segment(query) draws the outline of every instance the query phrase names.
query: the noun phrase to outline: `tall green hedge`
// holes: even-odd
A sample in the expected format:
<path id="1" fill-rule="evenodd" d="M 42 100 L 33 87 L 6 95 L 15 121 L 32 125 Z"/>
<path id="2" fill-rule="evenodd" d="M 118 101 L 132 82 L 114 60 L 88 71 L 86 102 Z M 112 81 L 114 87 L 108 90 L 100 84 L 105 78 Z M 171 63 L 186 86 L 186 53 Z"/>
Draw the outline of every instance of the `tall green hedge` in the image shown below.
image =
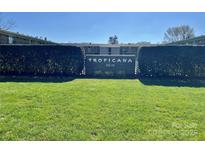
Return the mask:
<path id="1" fill-rule="evenodd" d="M 71 46 L 51 45 L 0 45 L 0 75 L 72 75 L 72 76 L 81 74 L 83 67 L 83 56 L 82 52 L 80 48 Z"/>
<path id="2" fill-rule="evenodd" d="M 147 77 L 205 77 L 205 46 L 157 46 L 153 47 L 142 47 L 139 54 L 139 62 L 140 76 Z"/>
<path id="3" fill-rule="evenodd" d="M 83 54 L 80 48 L 71 46 L 51 45 L 0 45 L 0 75 L 68 75 L 73 76 L 81 74 L 84 66 L 84 59 Z M 139 75 L 143 77 L 205 77 L 205 46 L 154 46 L 150 47 L 143 47 L 139 48 L 139 56 L 138 60 L 139 64 Z"/>

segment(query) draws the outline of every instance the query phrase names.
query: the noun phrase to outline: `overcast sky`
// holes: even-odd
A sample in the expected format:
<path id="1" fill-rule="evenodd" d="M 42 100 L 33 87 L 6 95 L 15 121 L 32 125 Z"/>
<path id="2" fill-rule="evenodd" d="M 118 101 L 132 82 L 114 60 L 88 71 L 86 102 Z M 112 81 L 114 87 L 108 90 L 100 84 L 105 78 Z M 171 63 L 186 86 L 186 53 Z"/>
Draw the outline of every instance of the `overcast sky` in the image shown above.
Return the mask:
<path id="1" fill-rule="evenodd" d="M 5 20 L 6 19 L 14 20 L 16 22 L 16 26 L 12 29 L 12 31 L 34 36 L 40 36 L 47 37 L 49 40 L 57 42 L 84 42 L 103 43 L 107 43 L 108 37 L 114 35 L 118 35 L 120 43 L 135 43 L 141 41 L 148 41 L 153 43 L 157 43 L 163 40 L 164 33 L 169 26 L 175 26 L 183 24 L 187 24 L 194 28 L 196 35 L 205 35 L 205 13 L 1 13 Z"/>

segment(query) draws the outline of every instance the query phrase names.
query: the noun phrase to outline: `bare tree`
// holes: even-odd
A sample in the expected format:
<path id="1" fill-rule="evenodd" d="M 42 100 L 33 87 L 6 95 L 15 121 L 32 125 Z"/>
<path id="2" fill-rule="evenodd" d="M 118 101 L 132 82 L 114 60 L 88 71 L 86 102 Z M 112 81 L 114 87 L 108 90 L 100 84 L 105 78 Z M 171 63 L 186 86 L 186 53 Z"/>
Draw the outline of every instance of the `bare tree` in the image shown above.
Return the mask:
<path id="1" fill-rule="evenodd" d="M 115 34 L 114 36 L 109 37 L 108 43 L 111 44 L 118 44 L 119 42 L 118 43 L 118 38 Z"/>
<path id="2" fill-rule="evenodd" d="M 195 36 L 194 29 L 188 25 L 180 25 L 182 26 L 172 27 L 168 28 L 164 35 L 164 41 L 167 42 L 174 42 L 178 41 L 185 40 L 192 38 Z"/>
<path id="3" fill-rule="evenodd" d="M 14 27 L 15 27 L 15 22 L 12 20 L 7 20 L 5 21 L 1 13 L 0 14 L 0 30 L 8 30 Z"/>

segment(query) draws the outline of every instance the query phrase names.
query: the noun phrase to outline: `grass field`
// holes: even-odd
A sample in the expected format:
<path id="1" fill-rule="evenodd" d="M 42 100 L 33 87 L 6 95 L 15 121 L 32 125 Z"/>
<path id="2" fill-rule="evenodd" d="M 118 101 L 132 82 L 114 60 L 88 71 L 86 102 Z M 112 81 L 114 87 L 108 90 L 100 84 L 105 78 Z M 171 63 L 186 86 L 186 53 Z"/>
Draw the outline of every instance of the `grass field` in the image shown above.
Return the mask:
<path id="1" fill-rule="evenodd" d="M 187 84 L 183 82 L 180 87 L 178 81 L 158 80 L 155 81 L 148 79 L 142 81 L 137 80 L 91 79 L 77 79 L 68 81 L 58 82 L 58 80 L 52 81 L 24 81 L 14 80 L 7 82 L 7 78 L 1 78 L 0 87 L 0 140 L 205 140 L 205 86 L 203 82 L 195 84 L 191 82 Z"/>

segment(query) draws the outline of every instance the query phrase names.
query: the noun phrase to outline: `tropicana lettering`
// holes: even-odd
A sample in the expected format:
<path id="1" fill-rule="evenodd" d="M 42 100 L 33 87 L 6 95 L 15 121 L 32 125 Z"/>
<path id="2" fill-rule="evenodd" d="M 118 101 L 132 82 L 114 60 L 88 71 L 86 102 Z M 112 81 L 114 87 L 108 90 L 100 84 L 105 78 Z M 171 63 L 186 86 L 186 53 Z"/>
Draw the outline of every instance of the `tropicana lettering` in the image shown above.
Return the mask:
<path id="1" fill-rule="evenodd" d="M 90 62 L 99 63 L 133 63 L 133 60 L 130 58 L 98 58 L 94 57 L 96 58 L 88 58 L 89 63 Z"/>

